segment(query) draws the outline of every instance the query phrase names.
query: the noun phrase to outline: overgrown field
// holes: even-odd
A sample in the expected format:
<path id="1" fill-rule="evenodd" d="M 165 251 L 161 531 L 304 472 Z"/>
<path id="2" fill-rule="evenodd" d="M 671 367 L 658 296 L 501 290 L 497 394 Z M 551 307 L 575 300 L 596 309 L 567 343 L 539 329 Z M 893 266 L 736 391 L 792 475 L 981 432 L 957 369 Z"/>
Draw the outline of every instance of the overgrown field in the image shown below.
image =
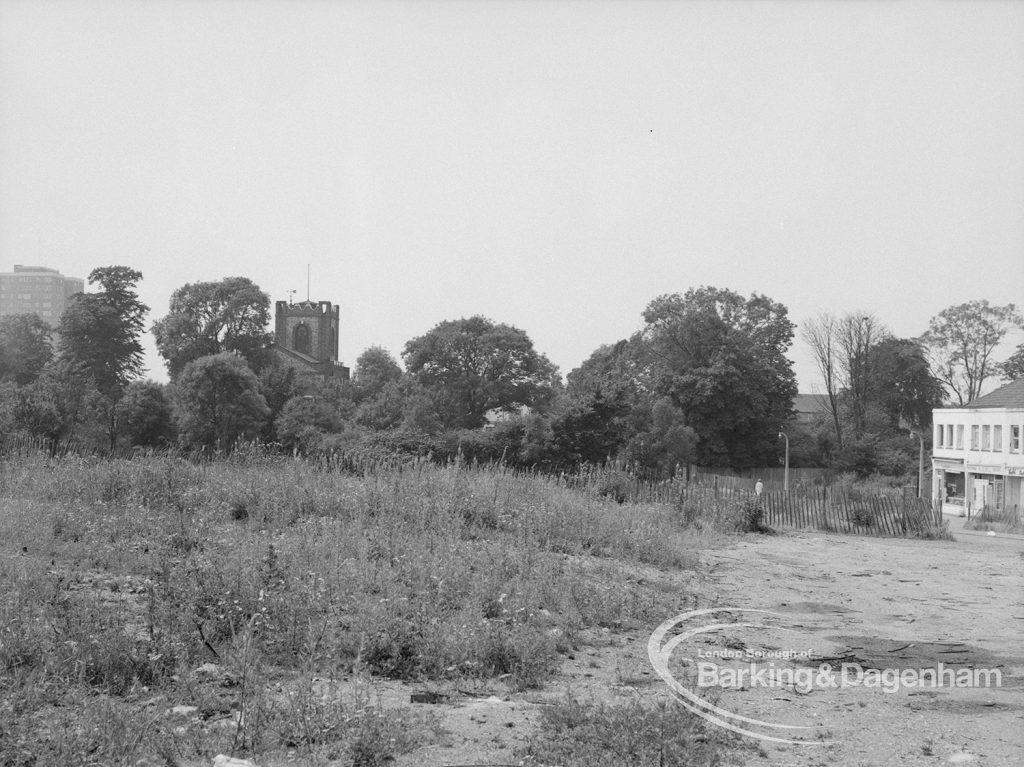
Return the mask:
<path id="1" fill-rule="evenodd" d="M 369 694 L 340 693 L 337 682 L 381 678 L 502 686 L 513 691 L 543 687 L 589 629 L 661 621 L 667 597 L 657 584 L 628 577 L 626 570 L 645 564 L 663 571 L 693 567 L 704 531 L 672 506 L 619 504 L 590 488 L 567 488 L 554 479 L 516 475 L 495 467 L 438 466 L 427 462 L 343 472 L 324 464 L 250 453 L 210 464 L 165 457 L 117 461 L 29 456 L 0 461 L 0 765 L 206 763 L 218 752 L 257 756 L 262 764 L 295 757 L 306 763 L 377 764 L 443 732 L 411 709 L 382 709 Z M 691 761 L 664 751 L 686 747 L 678 736 L 658 756 L 666 763 L 707 763 L 713 750 L 702 735 Z M 693 595 L 676 593 L 672 605 L 684 605 Z M 715 525 L 729 519 L 718 510 Z"/>

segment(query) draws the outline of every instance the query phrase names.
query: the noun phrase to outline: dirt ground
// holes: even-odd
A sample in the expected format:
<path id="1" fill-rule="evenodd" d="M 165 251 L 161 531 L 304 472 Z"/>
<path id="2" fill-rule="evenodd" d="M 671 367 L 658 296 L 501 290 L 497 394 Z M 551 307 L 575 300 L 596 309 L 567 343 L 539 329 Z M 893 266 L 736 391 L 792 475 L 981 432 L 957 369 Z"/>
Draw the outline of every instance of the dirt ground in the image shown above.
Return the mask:
<path id="1" fill-rule="evenodd" d="M 736 763 L 784 765 L 847 765 L 856 766 L 966 764 L 991 766 L 1024 764 L 1024 538 L 958 533 L 955 541 L 928 541 L 790 532 L 775 536 L 747 536 L 703 553 L 698 571 L 673 574 L 637 570 L 636 578 L 656 580 L 665 595 L 665 619 L 694 608 L 722 608 L 718 612 L 690 620 L 686 625 L 752 623 L 757 627 L 728 626 L 681 643 L 672 657 L 673 675 L 694 688 L 695 663 L 724 651 L 775 653 L 779 669 L 842 669 L 844 663 L 866 670 L 859 684 L 835 687 L 735 684 L 709 693 L 721 709 L 764 723 L 797 725 L 809 729 L 789 732 L 764 725 L 742 725 L 759 733 L 811 742 L 790 744 L 748 739 L 751 748 L 737 752 Z M 581 700 L 620 702 L 636 696 L 653 702 L 670 694 L 649 660 L 647 643 L 657 623 L 591 635 L 545 690 L 508 694 L 498 689 L 444 691 L 443 703 L 412 703 L 412 707 L 431 711 L 446 736 L 399 759 L 401 765 L 517 764 L 514 750 L 538 722 L 543 706 L 568 693 Z M 978 688 L 908 686 L 889 692 L 865 682 L 883 670 L 934 669 L 939 663 L 954 670 L 969 668 L 999 669 L 1001 685 Z M 384 705 L 410 705 L 410 687 L 396 683 L 375 689 Z M 713 661 L 723 667 L 743 668 L 752 658 Z M 683 589 L 698 592 L 697 605 L 678 598 Z M 738 612 L 742 609 L 771 611 L 771 615 Z"/>

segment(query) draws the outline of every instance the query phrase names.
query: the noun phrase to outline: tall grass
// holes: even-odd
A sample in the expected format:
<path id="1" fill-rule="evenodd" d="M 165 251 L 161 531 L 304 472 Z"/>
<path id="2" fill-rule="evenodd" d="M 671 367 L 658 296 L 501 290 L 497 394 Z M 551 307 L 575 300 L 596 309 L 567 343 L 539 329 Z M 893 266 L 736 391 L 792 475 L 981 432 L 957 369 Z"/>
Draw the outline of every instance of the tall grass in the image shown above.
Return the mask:
<path id="1" fill-rule="evenodd" d="M 229 748 L 238 753 L 264 753 L 278 749 L 353 748 L 375 732 L 398 749 L 368 701 L 346 707 L 320 695 L 314 703 L 299 681 L 364 675 L 408 680 L 490 680 L 517 689 L 543 686 L 587 628 L 651 620 L 666 613 L 665 596 L 622 576 L 630 567 L 682 568 L 695 564 L 694 539 L 670 506 L 620 504 L 599 494 L 567 487 L 556 479 L 514 474 L 499 467 L 438 466 L 428 462 L 336 464 L 297 460 L 252 452 L 223 461 L 195 463 L 170 456 L 118 460 L 30 455 L 0 462 L 0 665 L 4 705 L 0 706 L 0 763 L 43 763 L 90 748 L 128 758 L 157 752 L 187 758 L 223 746 L 211 721 L 185 726 L 161 716 L 151 720 L 137 702 L 159 690 L 165 706 L 217 698 L 231 712 Z M 23 738 L 39 718 L 80 708 L 85 700 L 103 700 L 112 732 L 125 731 L 125 739 L 99 745 L 76 735 L 81 727 L 48 727 L 32 747 Z M 268 679 L 294 679 L 296 695 L 271 696 Z M 220 670 L 217 680 L 196 681 L 195 669 L 212 661 Z M 315 719 L 316 738 L 294 734 Z"/>

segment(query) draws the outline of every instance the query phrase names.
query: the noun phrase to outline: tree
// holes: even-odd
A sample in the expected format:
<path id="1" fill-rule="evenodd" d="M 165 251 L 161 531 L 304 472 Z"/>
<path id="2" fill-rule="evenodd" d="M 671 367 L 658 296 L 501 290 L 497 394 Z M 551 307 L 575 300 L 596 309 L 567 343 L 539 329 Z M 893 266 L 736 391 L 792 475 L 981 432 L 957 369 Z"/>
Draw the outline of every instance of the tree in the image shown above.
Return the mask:
<path id="1" fill-rule="evenodd" d="M 15 427 L 22 431 L 52 440 L 55 448 L 60 440 L 73 438 L 77 428 L 94 420 L 103 400 L 85 366 L 61 358 L 50 362 L 37 379 L 17 390 L 13 414 Z"/>
<path id="2" fill-rule="evenodd" d="M 122 266 L 112 266 L 93 270 L 88 277 L 89 285 L 98 284 L 101 290 L 94 293 L 81 293 L 73 296 L 58 326 L 61 354 L 70 361 L 84 365 L 93 378 L 97 388 L 105 397 L 118 398 L 129 382 L 142 373 L 143 352 L 140 336 L 148 307 L 139 300 L 135 285 L 142 277 L 141 272 Z"/>
<path id="3" fill-rule="evenodd" d="M 259 391 L 259 383 L 256 376 L 241 356 L 228 352 L 202 357 L 185 365 L 174 385 L 175 413 L 181 439 L 188 445 L 229 449 L 237 439 L 255 439 L 270 412 L 263 395 Z"/>
<path id="4" fill-rule="evenodd" d="M 356 360 L 354 372 L 354 381 L 361 397 L 378 395 L 388 383 L 396 383 L 401 380 L 403 374 L 400 366 L 391 353 L 382 347 L 374 346 L 366 349 Z"/>
<path id="5" fill-rule="evenodd" d="M 882 413 L 885 419 L 885 425 L 889 431 L 899 431 L 910 428 L 926 431 L 931 427 L 932 409 L 941 406 L 944 396 L 943 387 L 932 374 L 923 350 L 918 342 L 912 339 L 887 338 L 873 346 L 868 354 L 871 377 L 866 390 L 868 401 Z"/>
<path id="6" fill-rule="evenodd" d="M 1014 353 L 1005 361 L 999 366 L 1000 374 L 1004 380 L 1011 382 L 1019 379 L 1024 378 L 1024 343 L 1018 345 Z"/>
<path id="7" fill-rule="evenodd" d="M 381 389 L 371 396 L 364 398 L 355 412 L 354 419 L 357 424 L 366 428 L 377 431 L 398 428 L 403 423 L 405 408 L 405 393 L 402 386 L 397 382 L 386 382 Z"/>
<path id="8" fill-rule="evenodd" d="M 175 379 L 188 363 L 201 357 L 226 352 L 239 352 L 257 373 L 269 362 L 272 337 L 266 330 L 270 320 L 270 298 L 246 277 L 228 277 L 216 282 L 199 282 L 186 284 L 172 293 L 169 314 L 154 323 L 153 330 L 158 350 L 166 361 L 171 378 Z"/>
<path id="9" fill-rule="evenodd" d="M 477 428 L 484 423 L 486 412 L 493 409 L 515 412 L 522 406 L 542 407 L 550 401 L 558 384 L 557 370 L 545 357 L 534 350 L 532 342 L 524 331 L 508 325 L 495 323 L 481 316 L 442 322 L 427 333 L 408 342 L 403 355 L 409 374 L 429 390 L 434 398 L 442 423 L 447 427 Z"/>
<path id="10" fill-rule="evenodd" d="M 836 337 L 838 348 L 838 364 L 841 387 L 843 392 L 842 405 L 848 416 L 850 429 L 855 437 L 861 437 L 865 432 L 871 385 L 874 377 L 872 349 L 876 344 L 890 336 L 889 332 L 872 314 L 865 312 L 856 312 L 842 316 L 836 323 Z"/>
<path id="11" fill-rule="evenodd" d="M 796 384 L 791 362 L 785 357 L 794 333 L 785 306 L 755 293 L 747 299 L 729 290 L 704 287 L 687 291 L 686 295 L 664 295 L 651 302 L 643 314 L 647 324 L 643 336 L 650 357 L 655 393 L 669 397 L 682 412 L 686 423 L 698 433 L 697 457 L 700 462 L 717 466 L 726 465 L 741 468 L 767 463 L 778 455 L 778 431 L 791 416 Z"/>
<path id="12" fill-rule="evenodd" d="M 830 313 L 823 313 L 804 322 L 801 328 L 801 336 L 811 350 L 826 390 L 837 444 L 841 447 L 843 438 L 839 406 L 839 396 L 838 329 L 838 319 Z"/>
<path id="13" fill-rule="evenodd" d="M 275 426 L 277 419 L 287 402 L 296 396 L 313 393 L 317 386 L 318 377 L 309 371 L 301 370 L 284 362 L 277 355 L 272 355 L 266 364 L 257 373 L 260 389 L 269 409 L 269 413 L 262 436 L 267 441 L 276 440 Z"/>
<path id="14" fill-rule="evenodd" d="M 325 399 L 312 395 L 300 395 L 288 400 L 275 422 L 275 429 L 278 439 L 285 448 L 306 453 L 321 446 L 325 437 L 343 431 L 345 426 L 336 409 Z"/>
<path id="15" fill-rule="evenodd" d="M 568 374 L 566 392 L 572 399 L 585 399 L 599 393 L 606 397 L 612 397 L 622 392 L 628 401 L 635 403 L 650 395 L 652 387 L 649 362 L 642 337 L 638 334 L 630 339 L 622 340 L 612 345 L 604 345 L 595 350 L 587 360 Z"/>
<path id="16" fill-rule="evenodd" d="M 958 405 L 963 406 L 980 396 L 985 381 L 996 371 L 991 356 L 1010 327 L 1022 325 L 1022 319 L 1014 304 L 992 306 L 984 299 L 948 307 L 930 320 L 929 327 L 920 339 L 930 358 L 933 373 L 956 400 Z"/>
<path id="17" fill-rule="evenodd" d="M 617 455 L 631 433 L 628 420 L 633 408 L 622 391 L 607 396 L 600 390 L 585 399 L 570 400 L 565 411 L 555 416 L 551 424 L 551 461 L 555 466 L 568 469 L 583 463 L 601 463 Z"/>
<path id="18" fill-rule="evenodd" d="M 656 471 L 658 476 L 665 477 L 673 475 L 678 467 L 691 463 L 695 457 L 698 438 L 696 431 L 685 423 L 685 415 L 667 396 L 654 401 L 645 414 L 647 422 L 642 430 L 636 432 L 626 453 L 645 469 Z"/>
<path id="19" fill-rule="evenodd" d="M 59 322 L 60 355 L 73 365 L 82 367 L 91 378 L 102 398 L 101 405 L 107 425 L 107 435 L 112 449 L 117 437 L 117 404 L 129 382 L 143 373 L 143 352 L 140 337 L 148 307 L 139 300 L 135 287 L 143 275 L 139 272 L 121 265 L 94 269 L 87 278 L 90 284 L 99 284 L 99 292 L 74 295 Z"/>
<path id="20" fill-rule="evenodd" d="M 53 356 L 49 339 L 51 331 L 48 325 L 35 314 L 21 314 L 0 317 L 0 381 L 11 381 L 19 385 L 27 384 L 36 379 Z"/>
<path id="21" fill-rule="evenodd" d="M 121 410 L 120 425 L 131 446 L 162 447 L 173 444 L 175 437 L 172 406 L 166 392 L 166 387 L 159 383 L 147 380 L 131 382 L 119 404 Z"/>
<path id="22" fill-rule="evenodd" d="M 644 355 L 642 338 L 636 337 L 599 347 L 580 366 L 569 373 L 563 401 L 550 426 L 550 459 L 553 464 L 569 468 L 583 462 L 599 463 L 615 457 L 643 430 L 650 426 L 650 373 Z"/>

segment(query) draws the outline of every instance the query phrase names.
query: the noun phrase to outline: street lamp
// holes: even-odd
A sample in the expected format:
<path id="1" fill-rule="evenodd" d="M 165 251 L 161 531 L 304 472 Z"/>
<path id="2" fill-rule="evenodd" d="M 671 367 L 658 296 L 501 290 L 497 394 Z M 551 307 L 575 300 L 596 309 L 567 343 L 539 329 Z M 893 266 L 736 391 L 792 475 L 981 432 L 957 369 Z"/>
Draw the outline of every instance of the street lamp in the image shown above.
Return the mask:
<path id="1" fill-rule="evenodd" d="M 779 432 L 778 437 L 784 438 L 785 442 L 784 487 L 784 492 L 788 494 L 789 464 L 789 442 L 787 434 L 784 432 Z"/>
<path id="2" fill-rule="evenodd" d="M 923 496 L 924 458 L 924 441 L 922 432 L 916 432 L 913 430 L 909 430 L 910 436 L 918 436 L 919 440 L 919 461 L 918 484 L 918 491 L 917 496 L 920 500 Z"/>

